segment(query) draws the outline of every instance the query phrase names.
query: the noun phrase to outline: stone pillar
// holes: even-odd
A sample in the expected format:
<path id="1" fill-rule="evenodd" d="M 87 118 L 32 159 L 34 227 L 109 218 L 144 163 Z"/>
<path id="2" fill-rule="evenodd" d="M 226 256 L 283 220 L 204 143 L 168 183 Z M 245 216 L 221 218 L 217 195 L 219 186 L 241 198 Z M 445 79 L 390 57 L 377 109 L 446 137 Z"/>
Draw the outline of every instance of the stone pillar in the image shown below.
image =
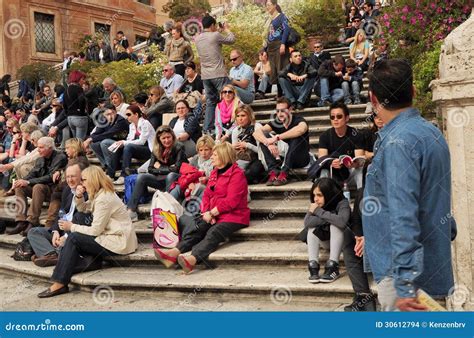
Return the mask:
<path id="1" fill-rule="evenodd" d="M 439 78 L 430 84 L 433 91 L 433 101 L 437 103 L 443 120 L 444 131 L 451 153 L 453 214 L 457 223 L 457 237 L 453 243 L 453 262 L 456 284 L 450 303 L 451 310 L 474 310 L 474 244 L 474 103 L 474 16 L 471 12 L 470 18 L 447 36 L 442 47 L 439 69 Z"/>

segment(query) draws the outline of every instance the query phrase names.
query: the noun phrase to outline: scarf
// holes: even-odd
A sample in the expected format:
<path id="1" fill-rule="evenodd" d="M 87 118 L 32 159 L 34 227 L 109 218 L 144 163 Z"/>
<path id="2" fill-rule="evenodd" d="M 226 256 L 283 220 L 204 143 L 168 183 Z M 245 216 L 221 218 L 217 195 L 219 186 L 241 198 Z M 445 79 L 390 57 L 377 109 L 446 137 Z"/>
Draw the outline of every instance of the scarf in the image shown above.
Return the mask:
<path id="1" fill-rule="evenodd" d="M 220 112 L 221 121 L 223 125 L 231 121 L 233 113 L 234 113 L 237 104 L 238 104 L 236 99 L 233 99 L 227 106 L 227 104 L 225 100 L 223 100 L 217 104 Z"/>

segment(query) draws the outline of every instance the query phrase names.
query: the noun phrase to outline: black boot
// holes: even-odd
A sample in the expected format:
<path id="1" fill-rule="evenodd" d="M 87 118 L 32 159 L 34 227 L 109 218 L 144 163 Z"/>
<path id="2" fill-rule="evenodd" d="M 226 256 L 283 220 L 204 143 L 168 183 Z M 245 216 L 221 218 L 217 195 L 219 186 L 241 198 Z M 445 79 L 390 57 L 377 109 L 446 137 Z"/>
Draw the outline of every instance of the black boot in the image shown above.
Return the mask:
<path id="1" fill-rule="evenodd" d="M 0 220 L 0 234 L 1 234 L 5 233 L 6 227 L 6 222 L 4 220 Z"/>
<path id="2" fill-rule="evenodd" d="M 325 271 L 323 275 L 321 276 L 320 281 L 321 282 L 325 283 L 329 283 L 334 281 L 340 277 L 339 269 L 339 265 L 336 261 L 328 260 L 325 266 Z"/>
<path id="3" fill-rule="evenodd" d="M 357 312 L 362 311 L 375 312 L 376 310 L 376 296 L 370 293 L 365 293 L 367 294 L 357 294 L 354 296 L 352 304 L 349 305 L 344 307 L 344 311 L 347 312 Z"/>
<path id="4" fill-rule="evenodd" d="M 310 273 L 308 280 L 311 283 L 319 283 L 320 280 L 319 273 L 320 266 L 317 261 L 313 260 L 311 261 L 310 261 L 308 265 L 308 269 Z"/>
<path id="5" fill-rule="evenodd" d="M 29 222 L 25 221 L 18 221 L 13 229 L 7 230 L 6 233 L 8 235 L 15 235 L 20 233 L 26 229 L 29 225 Z"/>

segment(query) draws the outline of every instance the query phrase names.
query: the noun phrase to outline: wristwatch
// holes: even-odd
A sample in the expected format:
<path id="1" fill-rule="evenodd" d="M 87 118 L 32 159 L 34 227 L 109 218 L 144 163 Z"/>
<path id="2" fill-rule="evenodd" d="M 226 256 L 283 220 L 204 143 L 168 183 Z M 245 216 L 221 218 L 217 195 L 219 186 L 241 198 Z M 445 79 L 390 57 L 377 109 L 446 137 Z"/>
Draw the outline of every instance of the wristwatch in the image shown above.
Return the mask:
<path id="1" fill-rule="evenodd" d="M 276 135 L 277 142 L 278 141 L 280 141 L 281 140 L 279 135 Z"/>

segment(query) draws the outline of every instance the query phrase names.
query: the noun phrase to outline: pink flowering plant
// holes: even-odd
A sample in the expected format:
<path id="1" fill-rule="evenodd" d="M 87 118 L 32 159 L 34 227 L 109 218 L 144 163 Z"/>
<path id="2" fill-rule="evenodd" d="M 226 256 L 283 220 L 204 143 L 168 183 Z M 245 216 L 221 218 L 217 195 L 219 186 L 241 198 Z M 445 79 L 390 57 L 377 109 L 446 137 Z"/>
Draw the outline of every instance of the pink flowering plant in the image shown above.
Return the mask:
<path id="1" fill-rule="evenodd" d="M 432 101 L 432 94 L 429 88 L 430 82 L 437 78 L 440 52 L 442 42 L 448 34 L 467 19 L 471 13 L 472 6 L 461 0 L 399 0 L 391 8 L 384 8 L 383 12 L 378 18 L 381 29 L 381 39 L 388 42 L 390 47 L 390 54 L 391 58 L 401 57 L 409 60 L 413 66 L 414 74 L 414 82 L 417 94 L 415 104 L 426 117 L 434 115 L 435 106 Z"/>

